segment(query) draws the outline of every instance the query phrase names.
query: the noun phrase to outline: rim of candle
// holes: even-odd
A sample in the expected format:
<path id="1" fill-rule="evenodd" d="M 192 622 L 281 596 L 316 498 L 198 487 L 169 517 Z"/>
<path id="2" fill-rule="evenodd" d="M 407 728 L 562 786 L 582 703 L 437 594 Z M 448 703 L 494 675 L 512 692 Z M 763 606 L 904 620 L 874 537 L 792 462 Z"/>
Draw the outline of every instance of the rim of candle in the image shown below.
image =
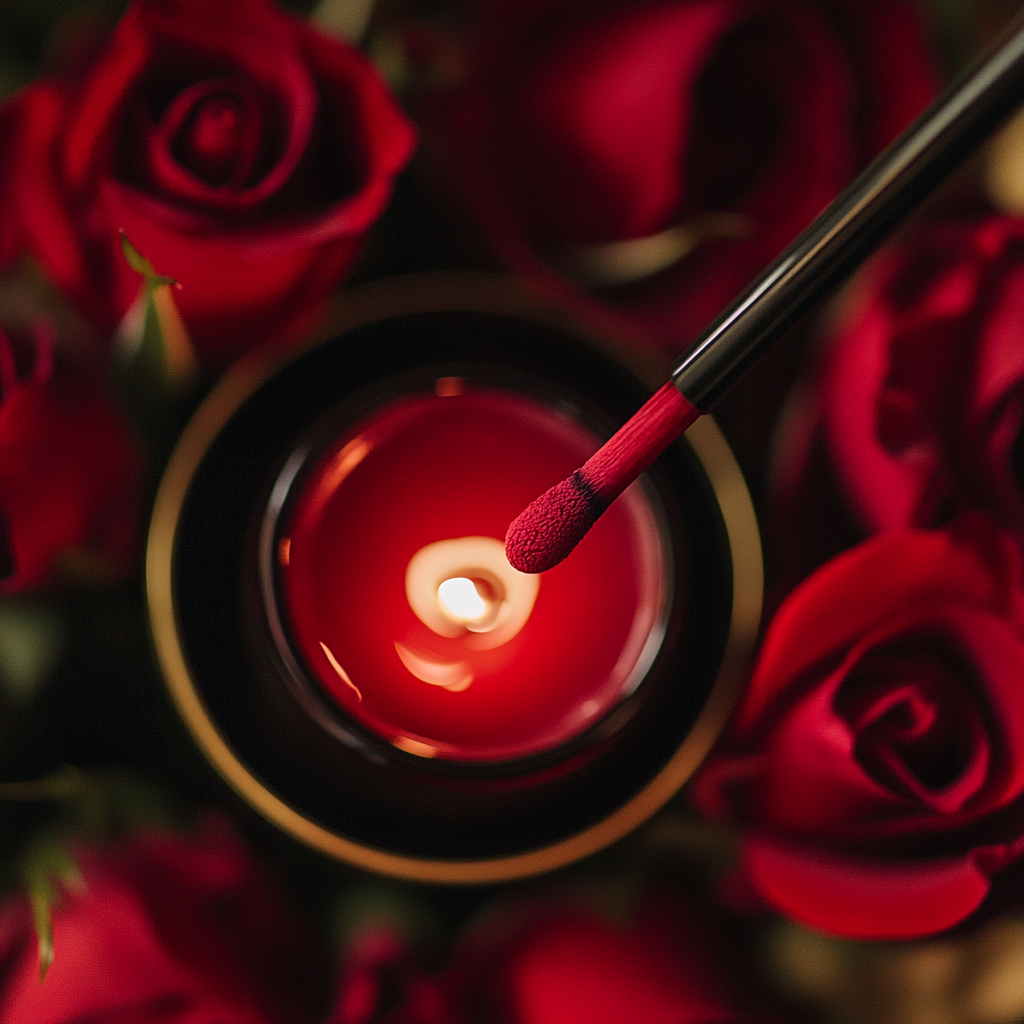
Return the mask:
<path id="1" fill-rule="evenodd" d="M 352 290 L 335 302 L 320 331 L 292 350 L 273 359 L 256 353 L 242 359 L 222 378 L 183 431 L 157 491 L 147 544 L 145 581 L 155 653 L 174 704 L 201 751 L 232 788 L 270 822 L 318 851 L 360 868 L 412 881 L 449 884 L 484 884 L 508 881 L 557 869 L 608 846 L 644 822 L 674 796 L 703 759 L 723 727 L 745 675 L 759 626 L 763 584 L 760 536 L 749 493 L 732 451 L 710 416 L 698 420 L 683 439 L 702 465 L 721 512 L 732 563 L 732 603 L 725 649 L 713 684 L 697 720 L 664 768 L 612 814 L 573 835 L 535 849 L 503 856 L 458 860 L 408 856 L 350 839 L 293 808 L 247 767 L 208 710 L 186 656 L 176 608 L 173 567 L 176 534 L 192 480 L 219 433 L 250 396 L 283 367 L 317 345 L 347 331 L 391 316 L 457 309 L 511 315 L 565 330 L 565 311 L 536 299 L 518 282 L 492 274 L 446 273 L 415 274 L 402 281 L 375 282 Z M 644 377 L 636 351 L 626 351 L 605 335 L 603 347 Z"/>

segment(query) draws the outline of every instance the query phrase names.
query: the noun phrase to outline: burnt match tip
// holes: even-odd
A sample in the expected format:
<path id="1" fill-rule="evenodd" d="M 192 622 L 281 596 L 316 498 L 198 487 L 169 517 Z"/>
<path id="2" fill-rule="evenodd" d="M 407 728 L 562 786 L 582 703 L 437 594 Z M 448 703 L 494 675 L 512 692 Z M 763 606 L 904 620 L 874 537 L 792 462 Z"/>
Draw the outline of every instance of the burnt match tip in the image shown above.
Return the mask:
<path id="1" fill-rule="evenodd" d="M 564 560 L 586 534 L 607 507 L 595 494 L 578 469 L 574 474 L 554 486 L 530 504 L 511 524 L 506 534 L 505 553 L 511 565 L 522 572 L 536 574 L 552 568 Z"/>

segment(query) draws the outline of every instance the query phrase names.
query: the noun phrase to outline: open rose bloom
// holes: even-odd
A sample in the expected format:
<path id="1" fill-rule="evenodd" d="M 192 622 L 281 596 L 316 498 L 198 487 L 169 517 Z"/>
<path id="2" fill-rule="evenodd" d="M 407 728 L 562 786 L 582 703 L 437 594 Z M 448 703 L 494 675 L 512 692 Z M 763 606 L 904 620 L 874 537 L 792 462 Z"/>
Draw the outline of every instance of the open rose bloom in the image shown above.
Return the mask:
<path id="1" fill-rule="evenodd" d="M 839 495 L 866 533 L 910 526 L 936 526 L 964 509 L 985 509 L 1014 534 L 1024 537 L 1024 347 L 1021 343 L 1021 324 L 1024 320 L 1024 223 L 1006 216 L 931 223 L 885 250 L 863 276 L 831 333 L 806 400 L 780 444 L 779 501 L 793 505 L 803 500 L 803 491 L 823 485 L 811 467 L 815 457 L 825 463 Z"/>
<path id="2" fill-rule="evenodd" d="M 452 188 L 465 200 L 499 258 L 561 300 L 602 316 L 645 343 L 678 352 L 833 198 L 858 170 L 921 111 L 935 91 L 935 74 L 916 7 L 898 0 L 839 0 L 818 4 L 795 0 L 702 0 L 589 3 L 584 0 L 531 0 L 523 3 L 485 2 L 469 47 L 467 80 L 430 98 L 426 119 L 427 140 Z"/>
<path id="3" fill-rule="evenodd" d="M 827 563 L 792 592 L 771 621 L 752 679 L 728 733 L 698 777 L 693 799 L 705 813 L 733 817 L 743 830 L 736 882 L 797 921 L 828 932 L 859 938 L 901 938 L 932 934 L 957 924 L 978 908 L 989 892 L 991 876 L 1024 855 L 1024 597 L 1021 560 L 1012 540 L 979 514 L 959 521 L 948 531 L 898 531 L 870 540 Z"/>
<path id="4" fill-rule="evenodd" d="M 217 369 L 256 343 L 277 336 L 338 286 L 360 252 L 363 237 L 386 205 L 393 178 L 410 156 L 414 132 L 368 61 L 357 50 L 264 0 L 145 0 L 131 5 L 97 56 L 79 75 L 36 81 L 0 111 L 7 167 L 4 206 L 15 208 L 22 245 L 103 338 L 109 337 L 140 291 L 139 279 L 120 256 L 119 228 L 165 274 L 182 284 L 176 298 L 202 361 Z"/>

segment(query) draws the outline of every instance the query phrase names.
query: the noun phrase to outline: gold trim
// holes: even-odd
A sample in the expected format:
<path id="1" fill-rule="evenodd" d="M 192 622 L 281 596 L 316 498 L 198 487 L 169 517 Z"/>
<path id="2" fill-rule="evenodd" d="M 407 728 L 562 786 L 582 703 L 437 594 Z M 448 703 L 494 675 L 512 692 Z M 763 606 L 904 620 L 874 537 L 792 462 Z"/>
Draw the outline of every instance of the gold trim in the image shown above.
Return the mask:
<path id="1" fill-rule="evenodd" d="M 187 488 L 211 443 L 241 404 L 284 364 L 297 357 L 298 351 L 272 360 L 255 356 L 239 363 L 208 396 L 182 434 L 157 492 L 147 547 L 146 587 L 156 654 L 175 705 L 204 754 L 232 787 L 272 823 L 319 851 L 361 868 L 413 881 L 455 884 L 481 884 L 507 881 L 559 868 L 600 850 L 632 831 L 669 801 L 696 770 L 726 722 L 752 652 L 760 619 L 763 579 L 760 539 L 753 506 L 741 473 L 721 432 L 709 417 L 700 418 L 684 435 L 707 473 L 724 519 L 733 561 L 733 609 L 725 653 L 709 698 L 691 731 L 663 770 L 625 805 L 599 823 L 567 839 L 528 853 L 471 861 L 421 859 L 393 854 L 350 841 L 304 818 L 258 781 L 229 747 L 208 714 L 196 690 L 179 641 L 171 584 L 174 539 Z M 560 310 L 539 303 L 515 283 L 493 274 L 421 274 L 353 289 L 331 305 L 322 327 L 301 352 L 340 333 L 384 317 L 433 310 L 455 309 L 505 312 L 554 324 L 579 335 L 581 327 Z M 650 367 L 640 368 L 635 358 L 629 360 L 642 377 L 650 377 Z M 615 340 L 604 338 L 601 347 L 616 349 Z"/>

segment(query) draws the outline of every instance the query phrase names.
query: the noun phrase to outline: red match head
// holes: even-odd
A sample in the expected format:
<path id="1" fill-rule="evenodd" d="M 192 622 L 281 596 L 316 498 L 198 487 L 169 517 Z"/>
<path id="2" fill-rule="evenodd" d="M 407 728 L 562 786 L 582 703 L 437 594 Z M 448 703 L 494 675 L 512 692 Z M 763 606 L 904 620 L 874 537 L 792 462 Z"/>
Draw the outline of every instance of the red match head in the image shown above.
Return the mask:
<path id="1" fill-rule="evenodd" d="M 520 571 L 535 574 L 551 569 L 566 558 L 608 506 L 599 500 L 579 471 L 552 487 L 528 506 L 511 524 L 506 534 L 505 553 L 511 565 Z"/>

